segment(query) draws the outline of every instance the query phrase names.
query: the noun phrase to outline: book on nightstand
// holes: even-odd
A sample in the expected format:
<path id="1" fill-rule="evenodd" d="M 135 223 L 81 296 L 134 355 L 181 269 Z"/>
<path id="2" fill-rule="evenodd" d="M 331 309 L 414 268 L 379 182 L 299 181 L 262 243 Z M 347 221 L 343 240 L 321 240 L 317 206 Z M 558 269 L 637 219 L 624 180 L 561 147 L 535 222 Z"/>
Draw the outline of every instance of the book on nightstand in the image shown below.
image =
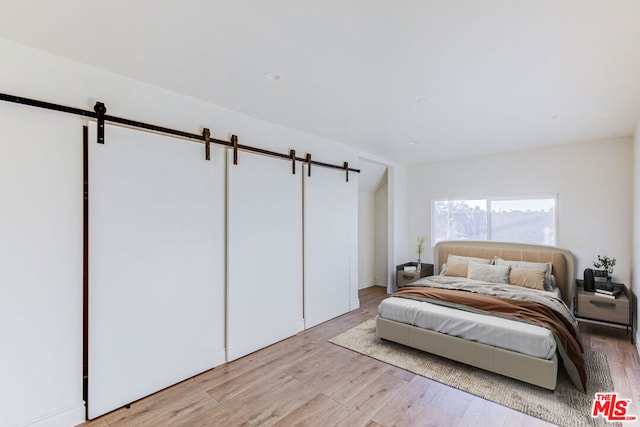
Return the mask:
<path id="1" fill-rule="evenodd" d="M 597 295 L 609 298 L 614 299 L 620 294 L 621 290 L 620 288 L 616 288 L 612 290 L 607 290 L 598 288 L 595 292 L 596 294 Z"/>

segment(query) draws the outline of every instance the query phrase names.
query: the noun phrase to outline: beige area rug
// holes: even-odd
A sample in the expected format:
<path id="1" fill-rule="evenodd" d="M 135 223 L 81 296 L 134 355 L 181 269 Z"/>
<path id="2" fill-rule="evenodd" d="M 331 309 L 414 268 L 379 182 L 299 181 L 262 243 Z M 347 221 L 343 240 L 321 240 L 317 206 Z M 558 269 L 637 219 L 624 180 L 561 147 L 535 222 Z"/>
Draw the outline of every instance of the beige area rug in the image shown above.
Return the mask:
<path id="1" fill-rule="evenodd" d="M 561 366 L 555 392 L 433 355 L 398 344 L 376 338 L 375 333 L 375 319 L 371 319 L 329 340 L 335 344 L 445 384 L 516 410 L 558 425 L 574 426 L 589 425 L 616 425 L 612 423 L 606 423 L 602 417 L 594 419 L 590 416 L 592 403 L 596 392 L 614 391 L 607 360 L 604 354 L 587 350 L 586 355 L 588 378 L 586 394 L 577 390 Z"/>

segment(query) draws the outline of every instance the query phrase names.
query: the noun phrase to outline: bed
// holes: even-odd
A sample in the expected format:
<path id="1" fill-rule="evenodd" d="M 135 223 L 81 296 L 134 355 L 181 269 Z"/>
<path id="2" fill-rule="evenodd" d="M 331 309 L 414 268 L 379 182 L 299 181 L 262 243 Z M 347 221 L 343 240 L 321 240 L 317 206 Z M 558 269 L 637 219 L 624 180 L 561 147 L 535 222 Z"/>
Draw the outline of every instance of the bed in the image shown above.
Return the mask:
<path id="1" fill-rule="evenodd" d="M 582 345 L 572 309 L 574 286 L 574 261 L 570 251 L 550 246 L 484 241 L 447 241 L 436 244 L 434 256 L 435 276 L 427 277 L 399 290 L 381 303 L 376 321 L 376 333 L 379 338 L 395 342 L 552 390 L 556 387 L 558 367 L 563 365 L 576 387 L 584 392 L 586 378 Z M 475 278 L 478 271 L 503 274 L 506 270 L 516 283 L 521 272 L 526 278 L 534 274 L 538 280 L 542 274 L 538 265 L 547 264 L 548 270 L 543 279 L 544 289 L 531 285 L 531 281 L 518 286 L 493 283 L 500 279 L 480 280 L 465 279 L 455 272 L 461 262 L 468 262 L 465 274 Z M 509 306 L 505 312 L 487 313 L 503 303 Z M 444 268 L 450 269 L 447 276 L 439 275 Z M 520 319 L 520 312 L 528 313 Z"/>

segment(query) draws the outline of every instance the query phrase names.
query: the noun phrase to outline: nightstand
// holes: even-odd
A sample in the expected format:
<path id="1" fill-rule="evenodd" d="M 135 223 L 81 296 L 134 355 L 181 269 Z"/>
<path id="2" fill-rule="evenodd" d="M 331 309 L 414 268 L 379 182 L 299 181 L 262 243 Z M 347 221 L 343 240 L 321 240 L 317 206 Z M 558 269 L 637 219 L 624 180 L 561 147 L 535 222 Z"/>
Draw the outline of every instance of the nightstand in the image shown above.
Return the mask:
<path id="1" fill-rule="evenodd" d="M 577 280 L 576 293 L 574 302 L 575 316 L 577 320 L 605 325 L 605 326 L 624 327 L 628 333 L 632 325 L 633 311 L 633 307 L 630 303 L 631 298 L 631 294 L 628 288 L 623 284 L 614 283 L 614 288 L 620 288 L 622 292 L 615 298 L 609 298 L 597 295 L 595 292 L 588 292 L 583 289 L 583 280 Z M 630 338 L 633 343 L 633 330 Z"/>
<path id="2" fill-rule="evenodd" d="M 404 266 L 417 266 L 417 262 L 409 262 L 396 266 L 396 281 L 397 287 L 405 286 L 423 277 L 430 276 L 434 274 L 434 268 L 433 264 L 421 263 L 421 267 L 419 272 L 412 272 L 404 271 Z"/>

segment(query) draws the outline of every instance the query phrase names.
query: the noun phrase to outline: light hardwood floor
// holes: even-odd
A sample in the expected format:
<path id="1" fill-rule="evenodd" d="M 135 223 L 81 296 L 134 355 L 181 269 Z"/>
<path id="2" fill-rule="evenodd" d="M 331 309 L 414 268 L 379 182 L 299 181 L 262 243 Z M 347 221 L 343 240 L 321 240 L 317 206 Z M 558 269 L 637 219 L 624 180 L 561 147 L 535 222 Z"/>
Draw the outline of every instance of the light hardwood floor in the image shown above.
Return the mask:
<path id="1" fill-rule="evenodd" d="M 378 303 L 387 295 L 384 288 L 372 287 L 360 291 L 361 308 L 240 359 L 213 369 L 132 404 L 130 408 L 123 408 L 81 425 L 95 427 L 120 426 L 255 426 L 259 425 L 344 426 L 541 426 L 550 424 L 384 363 L 328 343 L 328 339 L 376 315 Z M 607 354 L 616 389 L 622 396 L 633 400 L 632 414 L 640 414 L 640 365 L 637 351 L 623 330 L 584 324 L 581 328 L 585 346 Z"/>

